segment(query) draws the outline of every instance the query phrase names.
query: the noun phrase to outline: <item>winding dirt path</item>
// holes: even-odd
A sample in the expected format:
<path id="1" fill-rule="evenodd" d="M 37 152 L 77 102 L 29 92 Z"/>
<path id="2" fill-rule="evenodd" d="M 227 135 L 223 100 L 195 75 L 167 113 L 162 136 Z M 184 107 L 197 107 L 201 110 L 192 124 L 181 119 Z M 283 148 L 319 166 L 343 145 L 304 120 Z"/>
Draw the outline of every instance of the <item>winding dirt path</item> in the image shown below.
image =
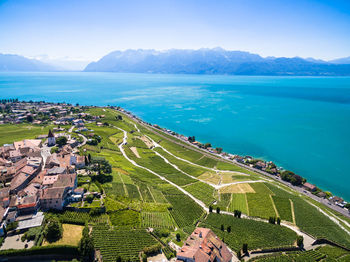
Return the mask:
<path id="1" fill-rule="evenodd" d="M 123 142 L 120 144 L 118 146 L 121 152 L 125 159 L 126 159 L 132 164 L 137 167 L 141 168 L 155 175 L 161 179 L 172 185 L 189 197 L 202 207 L 206 213 L 209 213 L 209 208 L 207 208 L 205 204 L 200 200 L 196 198 L 191 194 L 185 190 L 181 187 L 155 172 L 146 167 L 142 166 L 138 164 L 127 156 L 123 148 L 124 145 L 127 144 L 127 132 L 119 127 L 115 127 L 120 130 L 124 133 Z M 316 247 L 311 245 L 314 241 L 315 243 L 315 239 L 304 233 L 300 231 L 300 229 L 294 225 L 289 224 L 284 222 L 280 225 L 288 228 L 300 235 L 304 237 L 304 248 L 307 250 Z M 268 220 L 259 218 L 252 217 L 242 214 L 241 218 L 254 220 L 257 221 L 268 223 Z M 220 213 L 232 216 L 234 216 L 234 214 L 230 212 L 226 211 L 221 211 Z"/>

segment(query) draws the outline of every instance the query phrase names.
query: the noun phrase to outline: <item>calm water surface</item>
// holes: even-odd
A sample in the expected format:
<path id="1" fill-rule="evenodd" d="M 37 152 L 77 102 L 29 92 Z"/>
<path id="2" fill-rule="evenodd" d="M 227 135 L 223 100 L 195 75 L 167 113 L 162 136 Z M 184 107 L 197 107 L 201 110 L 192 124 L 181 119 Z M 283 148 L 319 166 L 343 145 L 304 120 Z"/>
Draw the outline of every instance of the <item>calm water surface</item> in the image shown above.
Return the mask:
<path id="1" fill-rule="evenodd" d="M 350 174 L 349 170 L 350 158 L 350 77 L 268 77 L 234 76 L 174 75 L 94 73 L 0 73 L 0 98 L 13 98 L 76 103 L 83 105 L 119 105 L 135 113 L 146 121 L 152 122 L 186 135 L 195 135 L 200 142 L 210 142 L 215 146 L 222 146 L 225 151 L 244 155 L 247 154 L 273 161 L 287 169 L 292 170 L 324 189 L 329 190 L 350 200 Z"/>

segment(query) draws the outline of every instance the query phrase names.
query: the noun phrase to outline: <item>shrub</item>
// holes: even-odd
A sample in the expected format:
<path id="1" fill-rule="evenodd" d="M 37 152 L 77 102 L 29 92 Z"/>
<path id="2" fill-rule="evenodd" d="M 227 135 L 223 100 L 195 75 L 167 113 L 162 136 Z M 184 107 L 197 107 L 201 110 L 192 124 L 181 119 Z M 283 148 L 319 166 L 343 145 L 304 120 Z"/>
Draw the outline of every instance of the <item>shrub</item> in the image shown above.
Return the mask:
<path id="1" fill-rule="evenodd" d="M 16 229 L 18 225 L 18 221 L 13 221 L 15 222 L 11 222 L 11 223 L 7 225 L 6 230 L 9 231 Z"/>
<path id="2" fill-rule="evenodd" d="M 218 213 L 219 215 L 220 211 L 220 207 L 217 207 L 216 209 L 216 213 Z"/>
<path id="3" fill-rule="evenodd" d="M 213 209 L 213 207 L 211 206 L 209 206 L 209 212 L 212 213 Z"/>
<path id="4" fill-rule="evenodd" d="M 176 236 L 176 240 L 179 242 L 181 239 L 181 237 L 179 233 L 177 233 Z"/>

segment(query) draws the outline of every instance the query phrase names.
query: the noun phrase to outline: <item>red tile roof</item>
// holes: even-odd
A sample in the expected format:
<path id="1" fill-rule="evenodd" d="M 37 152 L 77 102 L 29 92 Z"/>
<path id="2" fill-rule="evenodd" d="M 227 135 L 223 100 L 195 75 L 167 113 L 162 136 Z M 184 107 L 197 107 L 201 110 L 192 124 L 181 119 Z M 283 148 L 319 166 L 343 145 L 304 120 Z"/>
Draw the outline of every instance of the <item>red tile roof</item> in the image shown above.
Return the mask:
<path id="1" fill-rule="evenodd" d="M 231 260 L 232 255 L 226 246 L 210 229 L 204 228 L 196 228 L 193 232 L 188 238 L 181 249 L 177 254 L 177 259 L 182 260 L 186 258 L 193 260 L 197 262 L 206 262 L 210 261 L 212 262 L 218 260 L 223 262 L 227 262 Z"/>

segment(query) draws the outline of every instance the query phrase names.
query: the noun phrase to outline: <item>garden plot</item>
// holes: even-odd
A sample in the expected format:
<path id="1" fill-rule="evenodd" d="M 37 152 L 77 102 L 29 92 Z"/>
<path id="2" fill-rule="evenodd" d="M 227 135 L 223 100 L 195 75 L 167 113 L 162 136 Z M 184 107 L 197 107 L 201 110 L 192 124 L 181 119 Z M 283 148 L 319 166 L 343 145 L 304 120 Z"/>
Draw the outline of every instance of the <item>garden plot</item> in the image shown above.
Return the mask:
<path id="1" fill-rule="evenodd" d="M 238 193 L 242 194 L 247 193 L 255 193 L 254 189 L 249 185 L 251 184 L 245 183 L 241 183 L 239 184 L 235 184 L 227 186 L 220 188 L 219 192 L 220 194 L 229 193 Z"/>
<path id="2" fill-rule="evenodd" d="M 198 177 L 199 179 L 216 185 L 220 184 L 220 175 L 217 173 L 215 173 L 213 172 L 208 171 L 204 173 Z"/>
<path id="3" fill-rule="evenodd" d="M 130 149 L 138 159 L 139 158 L 141 157 L 139 155 L 136 147 L 130 147 Z"/>

